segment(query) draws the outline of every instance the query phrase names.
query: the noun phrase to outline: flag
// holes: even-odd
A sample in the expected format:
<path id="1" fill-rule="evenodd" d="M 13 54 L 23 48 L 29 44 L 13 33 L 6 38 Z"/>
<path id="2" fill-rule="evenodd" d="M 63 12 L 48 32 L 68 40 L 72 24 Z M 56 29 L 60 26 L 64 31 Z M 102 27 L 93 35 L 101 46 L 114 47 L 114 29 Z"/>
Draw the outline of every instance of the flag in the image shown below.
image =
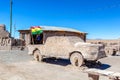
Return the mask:
<path id="1" fill-rule="evenodd" d="M 39 26 L 34 26 L 30 28 L 31 30 L 31 34 L 34 35 L 41 34 L 43 31 L 41 27 Z"/>

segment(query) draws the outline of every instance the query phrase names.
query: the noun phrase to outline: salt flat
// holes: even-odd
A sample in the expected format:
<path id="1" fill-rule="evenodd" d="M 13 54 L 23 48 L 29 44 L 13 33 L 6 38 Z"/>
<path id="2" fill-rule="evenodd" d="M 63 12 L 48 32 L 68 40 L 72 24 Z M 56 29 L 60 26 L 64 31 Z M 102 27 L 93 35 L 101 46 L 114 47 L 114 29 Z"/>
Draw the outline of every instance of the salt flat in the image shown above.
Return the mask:
<path id="1" fill-rule="evenodd" d="M 13 50 L 15 51 L 0 51 L 0 80 L 89 80 L 86 73 L 84 73 L 80 70 L 76 68 L 72 67 L 69 61 L 70 60 L 65 60 L 61 59 L 57 60 L 49 59 L 45 59 L 42 63 L 34 61 L 32 56 L 31 56 L 27 54 L 27 50 L 25 51 Z M 120 62 L 120 56 L 110 56 L 105 58 L 104 58 L 100 60 L 102 62 L 102 66 L 99 68 L 103 70 L 108 70 L 118 72 L 120 72 L 119 66 L 120 67 L 119 60 Z M 100 80 L 110 80 L 106 77 L 100 77 Z"/>

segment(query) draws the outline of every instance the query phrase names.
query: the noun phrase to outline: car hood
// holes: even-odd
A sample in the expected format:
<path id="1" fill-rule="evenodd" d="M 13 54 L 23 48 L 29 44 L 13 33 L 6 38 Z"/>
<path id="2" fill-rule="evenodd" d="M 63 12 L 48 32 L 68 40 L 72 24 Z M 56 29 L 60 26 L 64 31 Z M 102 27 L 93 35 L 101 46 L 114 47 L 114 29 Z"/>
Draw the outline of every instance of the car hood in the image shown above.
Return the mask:
<path id="1" fill-rule="evenodd" d="M 97 46 L 95 47 L 104 46 L 101 44 L 95 44 L 82 42 L 78 42 L 74 44 L 75 47 L 80 46 L 87 46 L 92 47 L 93 45 L 93 47 Z"/>

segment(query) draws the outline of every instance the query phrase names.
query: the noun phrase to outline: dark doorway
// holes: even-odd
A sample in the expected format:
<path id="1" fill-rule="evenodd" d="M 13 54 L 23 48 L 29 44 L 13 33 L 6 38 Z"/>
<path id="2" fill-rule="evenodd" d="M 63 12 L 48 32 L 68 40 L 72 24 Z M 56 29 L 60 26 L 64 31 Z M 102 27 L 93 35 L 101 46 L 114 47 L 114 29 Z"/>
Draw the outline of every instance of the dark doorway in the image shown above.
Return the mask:
<path id="1" fill-rule="evenodd" d="M 31 36 L 31 44 L 43 44 L 43 32 L 42 34 L 32 35 Z"/>

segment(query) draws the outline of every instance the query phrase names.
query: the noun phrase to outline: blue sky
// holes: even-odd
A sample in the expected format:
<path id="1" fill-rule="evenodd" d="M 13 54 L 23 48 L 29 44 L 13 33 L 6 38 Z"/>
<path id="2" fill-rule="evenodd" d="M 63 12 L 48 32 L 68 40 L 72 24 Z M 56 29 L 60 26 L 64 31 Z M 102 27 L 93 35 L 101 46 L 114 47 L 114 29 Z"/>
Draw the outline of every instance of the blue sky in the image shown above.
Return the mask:
<path id="1" fill-rule="evenodd" d="M 120 38 L 120 0 L 13 0 L 13 26 L 15 25 L 17 30 L 22 29 L 27 29 L 31 26 L 38 25 L 55 26 L 62 27 L 67 27 L 76 29 L 83 32 L 87 32 L 88 33 L 87 38 L 90 39 L 115 39 Z M 10 4 L 10 0 L 0 0 L 0 24 L 4 24 L 6 25 L 8 32 L 9 30 L 9 22 Z M 12 36 L 14 36 L 18 37 L 19 35 L 17 31 L 16 33 L 15 31 L 16 35 L 14 35 L 14 28 L 12 32 Z"/>

